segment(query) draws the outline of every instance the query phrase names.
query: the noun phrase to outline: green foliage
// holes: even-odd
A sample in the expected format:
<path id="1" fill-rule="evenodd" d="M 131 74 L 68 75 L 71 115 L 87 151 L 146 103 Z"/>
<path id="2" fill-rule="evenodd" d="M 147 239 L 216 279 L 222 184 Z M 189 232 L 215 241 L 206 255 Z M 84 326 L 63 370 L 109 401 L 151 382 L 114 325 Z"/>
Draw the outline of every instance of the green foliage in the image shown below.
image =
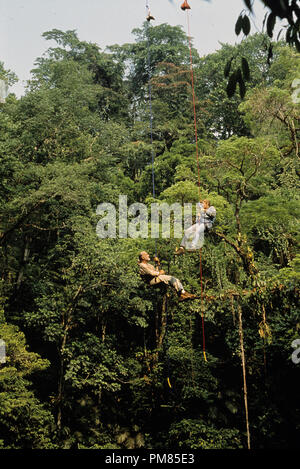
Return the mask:
<path id="1" fill-rule="evenodd" d="M 283 19 L 287 20 L 287 24 L 278 32 L 277 40 L 286 28 L 285 41 L 289 46 L 294 46 L 298 53 L 300 50 L 300 39 L 299 16 L 299 9 L 297 2 L 286 0 L 273 1 L 269 0 L 262 0 L 262 3 L 269 9 L 265 15 L 262 27 L 263 30 L 265 26 L 267 37 L 272 39 L 277 19 L 281 20 Z M 249 0 L 244 0 L 244 2 L 249 12 L 242 11 L 239 16 L 235 24 L 235 33 L 238 37 L 243 30 L 245 38 L 249 36 L 251 29 L 251 17 L 256 15 L 253 9 L 253 3 Z M 244 79 L 248 81 L 246 76 L 242 77 L 239 73 L 239 69 L 237 69 L 229 78 L 227 86 L 227 95 L 230 99 L 235 93 L 237 80 L 239 81 L 241 98 L 243 99 L 246 91 Z M 266 62 L 269 66 L 273 57 L 273 43 L 268 40 L 266 42 L 266 49 L 267 53 Z M 228 77 L 228 72 L 232 64 L 227 63 L 224 70 L 225 76 Z M 248 62 L 247 64 L 247 74 L 248 76 Z"/>
<path id="2" fill-rule="evenodd" d="M 48 360 L 41 359 L 37 353 L 29 352 L 26 345 L 24 334 L 14 326 L 6 324 L 1 324 L 0 334 L 6 345 L 6 366 L 0 369 L 0 425 L 3 449 L 20 449 L 24 448 L 33 449 L 48 449 L 55 448 L 54 433 L 55 426 L 53 416 L 45 404 L 41 403 L 32 390 L 32 384 L 30 380 L 32 376 L 45 370 L 50 364 Z"/>
<path id="3" fill-rule="evenodd" d="M 189 420 L 185 419 L 170 428 L 170 437 L 171 445 L 178 447 L 183 451 L 186 449 L 236 449 L 241 448 L 241 445 L 238 433 L 233 430 L 211 428 L 203 422 L 191 419 Z"/>
<path id="4" fill-rule="evenodd" d="M 7 345 L 7 362 L 0 365 L 0 448 L 25 449 L 83 448 L 88 449 L 236 449 L 246 447 L 238 313 L 242 311 L 252 448 L 290 448 L 299 442 L 299 401 L 295 384 L 296 365 L 291 360 L 291 342 L 300 336 L 297 303 L 299 288 L 299 196 L 298 137 L 299 105 L 290 99 L 292 78 L 299 72 L 295 53 L 280 44 L 274 45 L 271 68 L 265 65 L 266 35 L 249 36 L 237 46 L 222 45 L 219 51 L 201 59 L 193 49 L 194 63 L 199 159 L 196 152 L 189 69 L 188 38 L 180 28 L 163 25 L 148 28 L 147 24 L 134 31 L 136 42 L 112 47 L 104 54 L 96 45 L 80 41 L 75 31 L 51 30 L 43 35 L 57 44 L 36 61 L 25 97 L 9 96 L 0 108 L 0 152 L 1 156 L 0 209 L 0 337 Z M 127 196 L 128 204 L 138 201 L 150 206 L 153 201 L 182 204 L 198 202 L 199 197 L 208 198 L 218 213 L 212 232 L 206 233 L 200 261 L 199 251 L 173 259 L 180 238 L 97 238 L 97 206 L 104 201 L 118 206 L 120 194 Z M 159 255 L 164 271 L 179 278 L 186 289 L 198 295 L 196 301 L 179 303 L 172 289 L 150 288 L 141 281 L 137 263 L 140 250 Z M 153 127 L 150 136 L 148 81 L 148 43 L 152 81 Z M 228 77 L 241 94 L 229 100 L 225 90 Z M 236 30 L 248 34 L 248 15 L 243 13 Z M 7 79 L 10 75 L 0 65 L 0 75 Z M 153 169 L 155 178 L 155 199 L 152 192 Z M 206 340 L 206 362 L 203 353 L 203 336 Z"/>
<path id="5" fill-rule="evenodd" d="M 262 34 L 256 34 L 248 37 L 236 46 L 225 44 L 216 52 L 200 59 L 200 66 L 195 71 L 196 79 L 197 97 L 199 101 L 200 113 L 199 113 L 209 136 L 227 139 L 233 135 L 242 136 L 250 136 L 249 128 L 245 123 L 239 109 L 240 104 L 251 89 L 268 82 L 271 78 L 264 57 L 264 53 L 266 45 L 266 36 Z M 274 51 L 274 63 L 278 52 Z"/>

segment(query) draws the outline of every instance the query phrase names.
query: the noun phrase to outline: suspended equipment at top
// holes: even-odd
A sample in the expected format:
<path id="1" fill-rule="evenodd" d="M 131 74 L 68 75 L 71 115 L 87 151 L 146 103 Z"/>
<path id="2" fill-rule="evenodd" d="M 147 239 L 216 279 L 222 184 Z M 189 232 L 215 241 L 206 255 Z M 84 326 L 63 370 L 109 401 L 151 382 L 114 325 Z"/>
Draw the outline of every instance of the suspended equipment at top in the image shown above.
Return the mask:
<path id="1" fill-rule="evenodd" d="M 184 0 L 184 1 L 181 6 L 181 9 L 184 11 L 188 9 L 192 9 L 191 8 L 188 3 L 187 0 Z"/>
<path id="2" fill-rule="evenodd" d="M 148 10 L 148 14 L 146 18 L 147 21 L 150 22 L 150 20 L 155 20 L 155 18 L 151 15 L 150 10 Z"/>

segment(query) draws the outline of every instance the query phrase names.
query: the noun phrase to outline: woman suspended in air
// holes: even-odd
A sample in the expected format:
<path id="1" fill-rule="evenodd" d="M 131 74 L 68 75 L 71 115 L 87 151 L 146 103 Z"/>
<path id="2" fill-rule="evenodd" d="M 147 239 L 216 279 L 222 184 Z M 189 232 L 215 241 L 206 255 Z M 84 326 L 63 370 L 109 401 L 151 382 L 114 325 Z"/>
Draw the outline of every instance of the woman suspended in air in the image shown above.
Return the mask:
<path id="1" fill-rule="evenodd" d="M 180 248 L 175 251 L 174 255 L 179 255 L 184 254 L 186 250 L 189 251 L 194 251 L 202 248 L 204 241 L 204 234 L 212 229 L 216 216 L 216 211 L 215 207 L 210 205 L 210 201 L 206 199 L 197 203 L 197 218 L 196 223 L 189 228 L 185 231 L 184 236 L 180 244 Z"/>

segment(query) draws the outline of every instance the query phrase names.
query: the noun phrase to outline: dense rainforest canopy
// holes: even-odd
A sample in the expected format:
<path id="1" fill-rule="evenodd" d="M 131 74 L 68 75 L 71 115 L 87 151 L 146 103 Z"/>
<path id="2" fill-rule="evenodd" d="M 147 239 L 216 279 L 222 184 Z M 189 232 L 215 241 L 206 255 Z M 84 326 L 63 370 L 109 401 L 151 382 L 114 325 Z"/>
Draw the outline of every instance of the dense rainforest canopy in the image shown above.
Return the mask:
<path id="1" fill-rule="evenodd" d="M 0 448 L 29 449 L 83 448 L 96 449 L 231 449 L 246 448 L 251 435 L 251 448 L 290 448 L 300 444 L 299 361 L 292 358 L 294 340 L 300 339 L 299 294 L 299 175 L 300 104 L 292 84 L 300 75 L 299 53 L 284 42 L 272 42 L 272 57 L 266 63 L 266 35 L 252 34 L 236 46 L 222 44 L 217 52 L 202 57 L 193 49 L 198 140 L 200 151 L 201 194 L 217 208 L 217 220 L 202 249 L 203 301 L 178 303 L 175 295 L 147 287 L 140 278 L 137 263 L 139 251 L 146 250 L 154 256 L 156 246 L 165 271 L 179 277 L 190 292 L 200 295 L 199 251 L 175 259 L 173 252 L 181 239 L 167 238 L 99 238 L 96 233 L 98 204 L 108 202 L 118 207 L 120 193 L 127 196 L 128 203 L 143 202 L 193 203 L 198 201 L 197 173 L 188 38 L 181 28 L 164 24 L 148 28 L 147 23 L 133 31 L 136 42 L 102 49 L 80 39 L 75 31 L 45 31 L 44 38 L 57 44 L 37 60 L 25 95 L 18 100 L 12 93 L 0 107 L 0 267 L 0 338 L 6 343 L 6 362 L 0 365 Z M 248 61 L 250 72 L 243 101 L 237 92 L 229 99 L 224 68 L 231 58 Z M 0 78 L 12 84 L 17 78 L 0 63 Z M 149 72 L 151 72 L 153 126 L 151 135 L 149 121 Z M 152 192 L 152 156 L 154 152 L 155 199 Z M 207 362 L 202 354 L 204 334 Z"/>

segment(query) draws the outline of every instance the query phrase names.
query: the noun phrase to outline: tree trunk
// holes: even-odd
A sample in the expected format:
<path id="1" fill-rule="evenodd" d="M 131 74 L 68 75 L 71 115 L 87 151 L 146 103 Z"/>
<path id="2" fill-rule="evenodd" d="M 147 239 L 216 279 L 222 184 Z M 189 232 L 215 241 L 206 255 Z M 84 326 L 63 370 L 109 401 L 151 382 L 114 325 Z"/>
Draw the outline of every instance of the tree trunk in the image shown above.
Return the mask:
<path id="1" fill-rule="evenodd" d="M 66 344 L 67 344 L 68 332 L 71 326 L 72 318 L 72 314 L 75 308 L 79 295 L 82 290 L 82 285 L 80 285 L 76 293 L 73 298 L 70 306 L 66 313 L 63 317 L 63 334 L 60 348 L 59 353 L 60 361 L 59 374 L 58 389 L 57 400 L 58 404 L 57 421 L 57 427 L 60 434 L 62 425 L 62 411 L 64 391 L 64 381 L 65 361 L 64 357 Z"/>
<path id="2" fill-rule="evenodd" d="M 163 296 L 161 309 L 160 312 L 157 308 L 156 315 L 156 347 L 158 350 L 161 348 L 165 334 L 166 330 L 167 318 L 167 295 L 166 292 Z"/>
<path id="3" fill-rule="evenodd" d="M 242 309 L 240 305 L 238 305 L 239 328 L 240 345 L 241 355 L 242 366 L 243 376 L 243 388 L 244 396 L 245 416 L 246 420 L 247 442 L 247 447 L 250 451 L 250 432 L 249 427 L 248 406 L 247 392 L 246 373 L 246 366 L 245 361 L 244 344 L 243 335 L 242 314 Z"/>

